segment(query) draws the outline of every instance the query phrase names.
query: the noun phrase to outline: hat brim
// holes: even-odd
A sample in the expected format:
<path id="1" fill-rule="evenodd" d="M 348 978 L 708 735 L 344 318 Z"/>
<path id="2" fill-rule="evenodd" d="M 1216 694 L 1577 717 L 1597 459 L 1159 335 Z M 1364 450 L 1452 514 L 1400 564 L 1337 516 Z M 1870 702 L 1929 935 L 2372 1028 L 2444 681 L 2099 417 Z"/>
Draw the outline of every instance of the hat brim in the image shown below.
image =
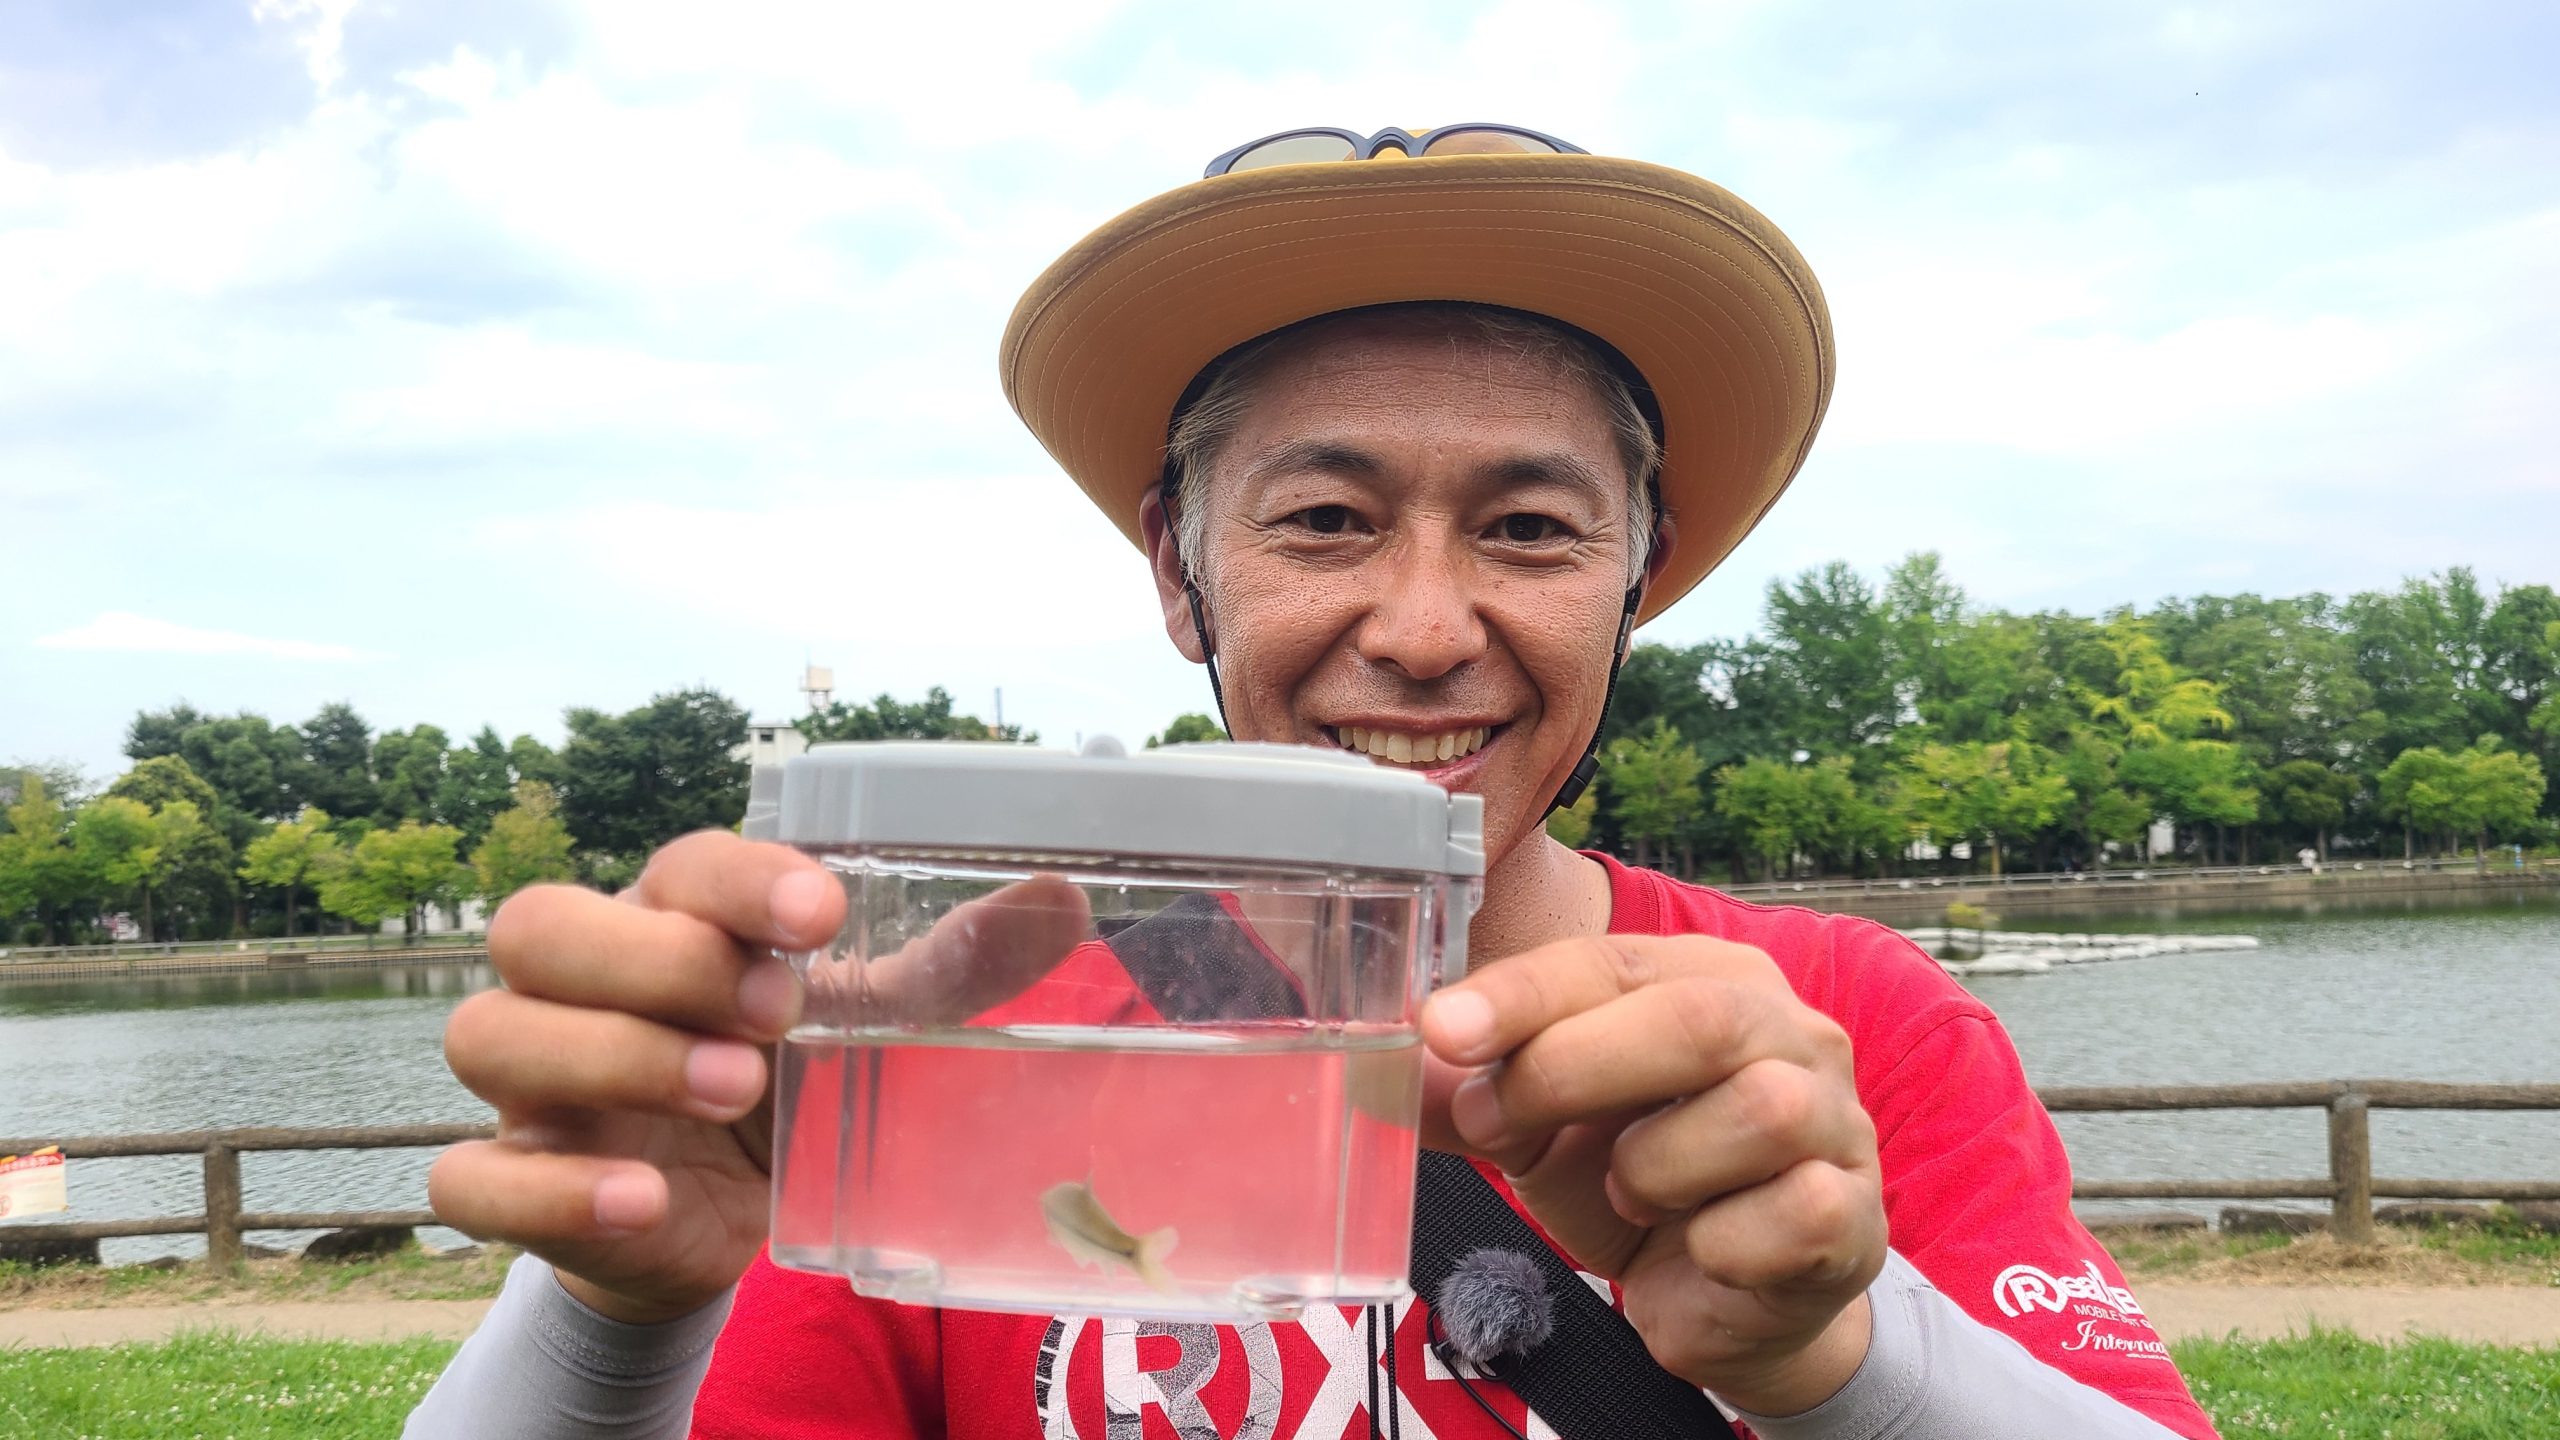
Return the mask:
<path id="1" fill-rule="evenodd" d="M 1192 379 L 1215 358 L 1246 340 L 1324 313 L 1404 301 L 1472 301 L 1553 316 L 1615 346 L 1653 388 L 1664 426 L 1662 501 L 1675 522 L 1671 547 L 1637 617 L 1650 620 L 1693 587 L 1751 530 L 1801 467 L 1829 400 L 1835 361 L 1828 309 L 1808 264 L 1775 225 L 1721 187 L 1665 167 L 1609 157 L 1546 154 L 1456 156 L 1284 166 L 1207 179 L 1152 199 L 1105 224 L 1050 267 L 1017 304 L 999 353 L 1006 396 L 1051 455 L 1134 543 L 1142 497 L 1159 482 L 1170 415 Z"/>

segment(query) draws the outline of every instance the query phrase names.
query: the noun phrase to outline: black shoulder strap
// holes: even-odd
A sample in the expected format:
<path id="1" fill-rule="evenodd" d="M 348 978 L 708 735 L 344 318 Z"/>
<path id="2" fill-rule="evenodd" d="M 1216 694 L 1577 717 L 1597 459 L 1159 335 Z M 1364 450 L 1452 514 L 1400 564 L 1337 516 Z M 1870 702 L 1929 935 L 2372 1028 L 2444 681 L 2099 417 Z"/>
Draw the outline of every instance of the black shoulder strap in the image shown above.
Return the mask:
<path id="1" fill-rule="evenodd" d="M 1565 1440 L 1733 1440 L 1734 1432 L 1702 1392 L 1655 1364 L 1634 1328 L 1578 1275 L 1465 1159 L 1427 1149 L 1420 1154 L 1410 1275 L 1415 1293 L 1430 1303 L 1460 1258 L 1480 1248 L 1520 1252 L 1538 1265 L 1555 1304 L 1553 1336 L 1497 1376 Z M 1303 1016 L 1296 991 L 1212 896 L 1185 897 L 1134 924 L 1100 926 L 1113 953 L 1160 1014 L 1173 1021 L 1250 1015 Z"/>
<path id="2" fill-rule="evenodd" d="M 1411 1280 L 1418 1295 L 1434 1298 L 1462 1256 L 1482 1247 L 1524 1254 L 1537 1264 L 1555 1306 L 1553 1334 L 1546 1342 L 1504 1366 L 1497 1376 L 1565 1440 L 1732 1440 L 1734 1432 L 1704 1393 L 1656 1364 L 1633 1326 L 1556 1252 L 1464 1158 L 1427 1149 L 1421 1153 L 1414 1226 Z"/>

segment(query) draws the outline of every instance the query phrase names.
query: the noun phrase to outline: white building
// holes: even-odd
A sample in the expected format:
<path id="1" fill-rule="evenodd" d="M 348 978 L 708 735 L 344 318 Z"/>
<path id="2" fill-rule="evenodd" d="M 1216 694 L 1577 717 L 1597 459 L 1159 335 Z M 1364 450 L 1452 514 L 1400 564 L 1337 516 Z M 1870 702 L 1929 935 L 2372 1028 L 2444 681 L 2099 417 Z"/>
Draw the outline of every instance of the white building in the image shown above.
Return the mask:
<path id="1" fill-rule="evenodd" d="M 745 742 L 731 750 L 732 757 L 746 762 L 752 767 L 777 766 L 808 751 L 809 742 L 794 720 L 757 720 L 750 723 Z M 808 711 L 823 710 L 832 701 L 833 683 L 832 668 L 810 665 L 805 669 L 800 688 Z"/>
<path id="2" fill-rule="evenodd" d="M 759 720 L 751 723 L 745 742 L 732 750 L 733 758 L 745 760 L 751 767 L 778 765 L 807 751 L 810 745 L 794 721 Z"/>

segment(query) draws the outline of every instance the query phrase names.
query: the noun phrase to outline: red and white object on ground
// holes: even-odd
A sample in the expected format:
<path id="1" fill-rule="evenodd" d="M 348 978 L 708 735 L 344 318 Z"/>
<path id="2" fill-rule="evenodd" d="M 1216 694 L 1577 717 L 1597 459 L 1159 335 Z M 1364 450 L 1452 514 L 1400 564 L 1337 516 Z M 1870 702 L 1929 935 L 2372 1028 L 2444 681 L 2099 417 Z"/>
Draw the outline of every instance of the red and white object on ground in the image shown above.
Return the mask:
<path id="1" fill-rule="evenodd" d="M 59 1148 L 48 1146 L 24 1156 L 0 1157 L 0 1219 L 67 1211 L 66 1166 Z"/>

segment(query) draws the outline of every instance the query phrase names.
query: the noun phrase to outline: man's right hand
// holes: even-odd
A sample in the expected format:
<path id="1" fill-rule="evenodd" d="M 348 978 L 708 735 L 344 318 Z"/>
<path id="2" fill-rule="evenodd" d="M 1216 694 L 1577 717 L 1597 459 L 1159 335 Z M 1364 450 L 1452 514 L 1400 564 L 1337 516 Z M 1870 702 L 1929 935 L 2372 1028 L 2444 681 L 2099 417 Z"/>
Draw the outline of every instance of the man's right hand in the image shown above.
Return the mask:
<path id="1" fill-rule="evenodd" d="M 638 882 L 615 898 L 568 886 L 535 886 L 507 900 L 489 925 L 489 955 L 505 986 L 464 1000 L 446 1026 L 446 1056 L 458 1079 L 499 1111 L 498 1138 L 454 1146 L 437 1160 L 429 1177 L 430 1204 L 447 1223 L 475 1237 L 511 1242 L 551 1262 L 572 1295 L 612 1319 L 651 1324 L 696 1310 L 736 1283 L 763 1244 L 770 1216 L 770 1049 L 799 1015 L 800 983 L 773 950 L 814 950 L 838 932 L 846 912 L 843 888 L 810 859 L 788 848 L 709 830 L 679 839 L 655 853 Z"/>

